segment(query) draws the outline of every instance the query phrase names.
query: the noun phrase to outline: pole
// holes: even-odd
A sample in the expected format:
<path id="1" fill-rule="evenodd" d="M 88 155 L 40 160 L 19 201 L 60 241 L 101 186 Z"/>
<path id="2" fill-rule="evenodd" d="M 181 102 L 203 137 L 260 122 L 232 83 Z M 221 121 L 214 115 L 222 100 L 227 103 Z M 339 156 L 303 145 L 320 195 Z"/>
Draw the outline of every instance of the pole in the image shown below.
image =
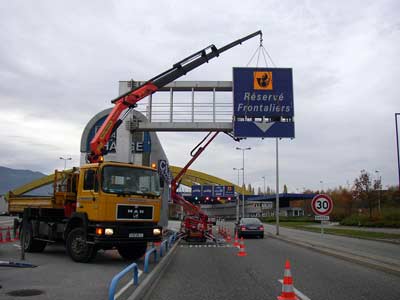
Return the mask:
<path id="1" fill-rule="evenodd" d="M 243 156 L 243 161 L 242 165 L 243 171 L 242 169 L 243 175 L 242 180 L 243 184 L 242 201 L 242 218 L 246 217 L 245 216 L 245 212 L 244 195 L 245 186 L 244 175 L 244 154 L 245 150 L 244 149 L 242 150 Z"/>
<path id="2" fill-rule="evenodd" d="M 262 177 L 264 181 L 264 196 L 266 193 L 266 180 L 265 176 Z"/>
<path id="3" fill-rule="evenodd" d="M 400 159 L 399 142 L 398 124 L 398 122 L 397 118 L 400 114 L 400 113 L 395 113 L 395 117 L 396 135 L 397 150 L 398 166 L 398 171 L 399 185 L 398 187 L 400 191 Z"/>
<path id="4" fill-rule="evenodd" d="M 378 184 L 374 184 L 374 188 L 377 188 L 378 190 L 378 211 L 380 215 L 381 213 L 381 193 L 382 185 L 381 176 L 379 170 L 375 170 L 376 175 L 377 173 L 376 182 Z"/>
<path id="5" fill-rule="evenodd" d="M 321 221 L 321 236 L 325 235 L 324 234 L 324 231 L 323 222 L 325 222 L 321 219 L 320 223 Z"/>
<path id="6" fill-rule="evenodd" d="M 380 184 L 379 188 L 378 201 L 378 206 L 379 214 L 381 214 L 381 194 L 382 186 L 381 175 L 379 179 Z"/>
<path id="7" fill-rule="evenodd" d="M 237 223 L 239 222 L 240 202 L 239 204 L 240 200 L 240 197 L 238 192 L 237 191 L 236 202 L 236 221 Z M 240 182 L 240 170 L 242 169 L 238 168 L 233 168 L 233 170 L 237 170 L 237 186 L 239 186 Z"/>
<path id="8" fill-rule="evenodd" d="M 247 150 L 251 150 L 251 148 L 250 147 L 244 148 L 236 147 L 236 150 L 241 150 L 242 152 L 242 169 L 243 173 L 242 182 L 243 183 L 242 190 L 242 217 L 245 217 L 245 211 L 244 207 L 245 207 L 244 201 L 245 183 L 245 179 L 244 181 L 245 176 L 244 171 L 244 152 Z"/>
<path id="9" fill-rule="evenodd" d="M 279 235 L 279 172 L 278 147 L 278 138 L 276 138 L 276 214 L 276 235 Z"/>
<path id="10" fill-rule="evenodd" d="M 64 157 L 66 158 L 62 157 L 59 157 L 59 159 L 64 161 L 64 172 L 66 170 L 66 166 L 67 160 L 72 160 L 72 158 L 70 157 Z"/>

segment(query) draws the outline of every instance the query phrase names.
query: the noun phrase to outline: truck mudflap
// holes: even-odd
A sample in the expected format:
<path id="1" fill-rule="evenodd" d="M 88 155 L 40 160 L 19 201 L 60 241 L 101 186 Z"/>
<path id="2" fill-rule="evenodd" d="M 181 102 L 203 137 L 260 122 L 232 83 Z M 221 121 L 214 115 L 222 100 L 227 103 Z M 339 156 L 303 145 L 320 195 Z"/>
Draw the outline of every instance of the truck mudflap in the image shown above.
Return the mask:
<path id="1" fill-rule="evenodd" d="M 96 244 L 116 244 L 114 245 L 123 244 L 127 244 L 141 242 L 157 242 L 162 240 L 162 227 L 155 224 L 118 224 L 96 223 L 94 224 L 90 224 L 89 227 L 88 238 Z"/>

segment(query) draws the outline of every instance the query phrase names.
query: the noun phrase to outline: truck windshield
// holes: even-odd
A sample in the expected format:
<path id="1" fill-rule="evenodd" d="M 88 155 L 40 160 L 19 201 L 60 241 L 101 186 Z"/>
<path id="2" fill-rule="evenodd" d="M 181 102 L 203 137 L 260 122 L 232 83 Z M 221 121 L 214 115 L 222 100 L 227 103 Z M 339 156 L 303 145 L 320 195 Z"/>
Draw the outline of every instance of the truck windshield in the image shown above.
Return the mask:
<path id="1" fill-rule="evenodd" d="M 127 195 L 132 194 L 143 195 L 160 196 L 159 176 L 157 172 L 155 171 L 144 169 L 131 167 L 111 166 L 105 166 L 103 169 L 102 188 L 104 192 Z"/>

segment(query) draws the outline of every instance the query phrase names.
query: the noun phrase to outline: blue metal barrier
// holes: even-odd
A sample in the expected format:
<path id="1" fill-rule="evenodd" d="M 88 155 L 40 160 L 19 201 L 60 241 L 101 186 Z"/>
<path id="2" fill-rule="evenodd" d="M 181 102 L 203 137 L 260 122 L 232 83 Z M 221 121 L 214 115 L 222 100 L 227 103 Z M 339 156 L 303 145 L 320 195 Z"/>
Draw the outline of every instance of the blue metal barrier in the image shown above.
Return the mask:
<path id="1" fill-rule="evenodd" d="M 174 242 L 174 235 L 171 235 L 168 239 L 169 248 L 171 248 Z"/>
<path id="2" fill-rule="evenodd" d="M 115 275 L 111 282 L 109 289 L 108 300 L 114 300 L 117 285 L 120 279 L 133 269 L 133 283 L 137 286 L 139 282 L 139 271 L 138 267 L 136 263 L 133 263 L 127 267 L 119 273 Z M 177 240 L 178 234 L 176 232 L 168 238 L 161 242 L 159 250 L 160 251 L 159 256 L 160 258 L 164 256 L 169 250 Z M 157 254 L 157 248 L 154 247 L 146 252 L 144 262 L 144 272 L 148 274 L 149 262 L 151 254 L 155 255 L 154 256 L 154 260 L 156 263 L 158 259 Z"/>
<path id="3" fill-rule="evenodd" d="M 136 263 L 133 263 L 127 267 L 119 273 L 113 277 L 109 289 L 108 299 L 110 300 L 114 300 L 115 293 L 117 285 L 120 279 L 129 272 L 133 269 L 133 281 L 134 285 L 138 286 L 138 275 L 139 271 L 138 267 Z"/>
<path id="4" fill-rule="evenodd" d="M 175 242 L 177 238 L 178 234 L 176 231 L 175 233 L 174 233 L 170 236 L 168 240 L 169 248 L 171 248 L 171 247 Z"/>
<path id="5" fill-rule="evenodd" d="M 154 253 L 154 262 L 157 262 L 157 248 L 154 247 L 152 248 L 146 252 L 145 256 L 144 265 L 144 272 L 147 273 L 148 273 L 149 258 L 152 253 Z"/>
<path id="6" fill-rule="evenodd" d="M 165 249 L 165 253 L 167 253 L 168 249 L 168 239 L 167 239 L 163 241 L 160 246 L 160 257 L 163 257 L 164 253 L 163 253 L 164 251 L 163 250 Z"/>

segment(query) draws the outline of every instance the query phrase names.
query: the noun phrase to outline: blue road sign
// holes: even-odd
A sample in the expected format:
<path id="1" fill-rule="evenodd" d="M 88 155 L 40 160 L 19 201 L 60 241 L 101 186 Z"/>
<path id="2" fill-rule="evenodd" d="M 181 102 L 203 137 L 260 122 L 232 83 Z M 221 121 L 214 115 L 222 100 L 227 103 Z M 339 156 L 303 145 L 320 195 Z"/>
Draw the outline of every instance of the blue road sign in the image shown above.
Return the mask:
<path id="1" fill-rule="evenodd" d="M 248 121 L 244 122 L 234 122 L 234 133 L 235 137 L 240 138 L 254 137 L 269 138 L 293 138 L 295 135 L 294 122 L 267 122 Z"/>
<path id="2" fill-rule="evenodd" d="M 224 186 L 214 186 L 214 196 L 217 197 L 224 197 Z"/>
<path id="3" fill-rule="evenodd" d="M 202 196 L 205 197 L 212 197 L 213 195 L 213 186 L 209 185 L 204 185 L 202 188 Z"/>
<path id="4" fill-rule="evenodd" d="M 192 196 L 195 197 L 201 197 L 202 193 L 202 186 L 200 185 L 193 185 L 192 188 Z"/>
<path id="5" fill-rule="evenodd" d="M 294 117 L 293 101 L 292 69 L 284 68 L 233 68 L 233 84 L 234 106 L 234 115 L 238 117 L 274 117 L 279 116 L 290 117 Z"/>
<path id="6" fill-rule="evenodd" d="M 292 69 L 286 68 L 233 68 L 234 121 L 234 136 L 239 138 L 254 137 L 287 137 L 294 138 L 294 115 L 293 94 Z"/>
<path id="7" fill-rule="evenodd" d="M 234 187 L 235 186 L 224 186 L 225 191 L 224 192 L 225 197 L 233 197 L 235 192 Z"/>

